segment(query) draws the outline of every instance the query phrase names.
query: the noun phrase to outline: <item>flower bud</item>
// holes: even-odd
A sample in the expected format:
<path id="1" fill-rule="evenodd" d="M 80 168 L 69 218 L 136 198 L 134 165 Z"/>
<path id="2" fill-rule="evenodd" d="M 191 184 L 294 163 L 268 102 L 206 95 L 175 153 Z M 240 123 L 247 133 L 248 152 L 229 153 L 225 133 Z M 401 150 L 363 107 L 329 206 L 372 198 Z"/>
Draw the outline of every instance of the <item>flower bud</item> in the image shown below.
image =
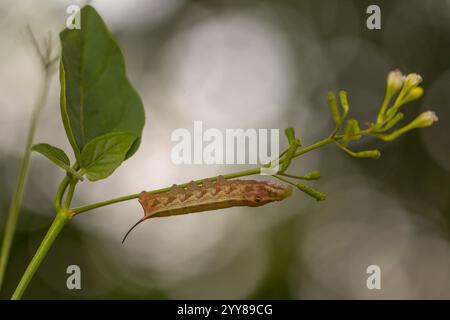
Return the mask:
<path id="1" fill-rule="evenodd" d="M 329 92 L 327 96 L 327 99 L 332 115 L 334 121 L 337 126 L 340 126 L 342 121 L 341 118 L 338 108 L 335 95 L 331 92 Z"/>
<path id="2" fill-rule="evenodd" d="M 289 127 L 285 129 L 285 134 L 287 138 L 290 145 L 292 145 L 295 139 L 295 133 L 293 128 L 291 127 Z"/>
<path id="3" fill-rule="evenodd" d="M 368 151 L 363 151 L 355 153 L 355 157 L 362 158 L 367 158 L 378 159 L 381 155 L 380 151 L 378 150 L 366 150 Z"/>
<path id="4" fill-rule="evenodd" d="M 392 71 L 388 74 L 387 81 L 386 91 L 384 99 L 382 104 L 378 113 L 377 120 L 375 126 L 380 127 L 384 121 L 388 117 L 385 113 L 393 96 L 400 90 L 400 93 L 396 100 L 395 105 L 399 100 L 401 95 L 403 95 L 405 88 L 402 89 L 405 79 L 404 75 L 397 69 Z M 391 112 L 396 112 L 396 109 Z"/>
<path id="5" fill-rule="evenodd" d="M 349 111 L 349 106 L 347 97 L 347 93 L 345 91 L 341 90 L 339 93 L 340 100 L 343 111 L 343 115 L 342 118 L 345 118 L 347 114 Z"/>
<path id="6" fill-rule="evenodd" d="M 418 86 L 422 81 L 422 77 L 419 74 L 413 73 L 409 74 L 408 74 L 404 82 L 405 91 L 406 90 L 408 90 Z"/>
<path id="7" fill-rule="evenodd" d="M 320 175 L 321 176 L 319 171 L 314 171 L 310 172 L 303 176 L 303 179 L 308 180 L 316 180 L 320 179 Z"/>
<path id="8" fill-rule="evenodd" d="M 400 90 L 404 82 L 405 78 L 399 70 L 398 69 L 393 71 L 392 71 L 388 74 L 387 81 L 387 93 L 389 93 L 389 97 L 391 96 Z"/>
<path id="9" fill-rule="evenodd" d="M 426 111 L 421 114 L 417 117 L 410 123 L 411 129 L 416 128 L 421 128 L 431 126 L 434 122 L 438 121 L 438 118 L 434 111 Z"/>
<path id="10" fill-rule="evenodd" d="M 409 91 L 402 101 L 402 104 L 405 104 L 414 100 L 416 100 L 420 98 L 424 93 L 424 89 L 421 87 L 414 87 Z"/>
<path id="11" fill-rule="evenodd" d="M 393 106 L 388 110 L 386 114 L 386 118 L 392 118 L 397 112 L 400 106 L 410 101 L 420 98 L 423 94 L 423 88 L 416 89 L 418 85 L 422 82 L 422 78 L 419 74 L 411 73 L 406 78 L 402 89 L 398 95 L 395 101 Z M 409 96 L 410 92 L 413 95 Z"/>
<path id="12" fill-rule="evenodd" d="M 297 183 L 294 185 L 303 192 L 314 198 L 318 201 L 322 201 L 325 200 L 326 196 L 325 194 L 309 186 L 303 184 Z"/>

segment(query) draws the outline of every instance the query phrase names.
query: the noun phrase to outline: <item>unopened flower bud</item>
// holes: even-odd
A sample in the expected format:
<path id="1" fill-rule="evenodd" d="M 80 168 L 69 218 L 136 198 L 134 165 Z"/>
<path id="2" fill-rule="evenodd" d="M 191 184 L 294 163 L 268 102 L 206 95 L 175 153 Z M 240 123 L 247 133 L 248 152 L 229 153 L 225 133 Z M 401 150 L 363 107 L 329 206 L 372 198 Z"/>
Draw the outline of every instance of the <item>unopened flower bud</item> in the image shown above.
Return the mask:
<path id="1" fill-rule="evenodd" d="M 302 191 L 304 192 L 318 201 L 321 201 L 325 200 L 326 196 L 325 194 L 311 187 L 304 184 L 296 183 L 295 185 Z"/>
<path id="2" fill-rule="evenodd" d="M 411 122 L 411 128 L 421 128 L 431 126 L 434 122 L 438 121 L 438 118 L 434 111 L 426 111 L 421 114 L 417 117 Z"/>
<path id="3" fill-rule="evenodd" d="M 331 92 L 329 92 L 327 96 L 327 99 L 332 115 L 334 121 L 337 126 L 340 126 L 342 121 L 341 118 L 338 108 L 335 95 Z"/>
<path id="4" fill-rule="evenodd" d="M 400 90 L 404 82 L 405 78 L 401 72 L 397 69 L 397 70 L 392 71 L 388 74 L 387 81 L 387 91 L 389 94 L 389 96 L 391 96 Z"/>
<path id="5" fill-rule="evenodd" d="M 381 155 L 380 151 L 378 150 L 365 150 L 367 151 L 363 151 L 355 153 L 355 157 L 362 158 L 367 158 L 378 159 Z"/>
<path id="6" fill-rule="evenodd" d="M 393 106 L 389 111 L 392 111 L 388 117 L 392 117 L 397 111 L 399 107 L 408 102 L 420 98 L 423 94 L 423 88 L 416 90 L 416 87 L 422 82 L 422 78 L 419 74 L 411 73 L 405 79 L 403 87 L 398 96 Z M 412 95 L 410 97 L 409 95 L 412 91 Z"/>
<path id="7" fill-rule="evenodd" d="M 307 180 L 316 180 L 320 179 L 320 172 L 318 171 L 313 171 L 311 172 L 310 172 L 303 176 L 304 179 Z"/>
<path id="8" fill-rule="evenodd" d="M 414 87 L 409 91 L 402 101 L 402 104 L 405 104 L 414 100 L 416 100 L 420 98 L 424 93 L 424 89 L 421 87 Z"/>
<path id="9" fill-rule="evenodd" d="M 285 134 L 287 138 L 290 145 L 292 145 L 295 139 L 295 133 L 293 128 L 291 127 L 289 127 L 285 129 Z"/>
<path id="10" fill-rule="evenodd" d="M 414 73 L 410 73 L 412 74 L 408 74 L 404 82 L 405 89 L 408 90 L 417 86 L 422 82 L 422 77 L 418 74 Z"/>
<path id="11" fill-rule="evenodd" d="M 343 112 L 342 118 L 346 118 L 345 117 L 349 111 L 349 105 L 348 101 L 347 94 L 345 91 L 341 90 L 339 93 L 339 95 Z"/>

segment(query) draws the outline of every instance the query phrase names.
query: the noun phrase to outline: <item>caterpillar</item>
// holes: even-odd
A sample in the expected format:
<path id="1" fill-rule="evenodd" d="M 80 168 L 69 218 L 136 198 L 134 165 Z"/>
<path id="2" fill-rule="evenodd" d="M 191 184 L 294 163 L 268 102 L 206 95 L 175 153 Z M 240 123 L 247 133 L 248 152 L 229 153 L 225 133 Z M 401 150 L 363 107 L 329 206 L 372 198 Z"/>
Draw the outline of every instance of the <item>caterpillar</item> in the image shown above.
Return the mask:
<path id="1" fill-rule="evenodd" d="M 292 187 L 269 181 L 243 180 L 226 180 L 223 176 L 219 176 L 215 183 L 208 180 L 203 181 L 201 187 L 192 181 L 185 188 L 175 185 L 171 187 L 170 191 L 155 195 L 142 191 L 139 196 L 139 201 L 144 211 L 144 217 L 131 227 L 125 235 L 121 243 L 123 243 L 132 230 L 138 225 L 149 218 L 173 216 L 205 211 L 215 210 L 237 206 L 245 206 L 254 207 L 261 206 L 274 201 L 280 201 L 291 195 L 292 191 Z"/>

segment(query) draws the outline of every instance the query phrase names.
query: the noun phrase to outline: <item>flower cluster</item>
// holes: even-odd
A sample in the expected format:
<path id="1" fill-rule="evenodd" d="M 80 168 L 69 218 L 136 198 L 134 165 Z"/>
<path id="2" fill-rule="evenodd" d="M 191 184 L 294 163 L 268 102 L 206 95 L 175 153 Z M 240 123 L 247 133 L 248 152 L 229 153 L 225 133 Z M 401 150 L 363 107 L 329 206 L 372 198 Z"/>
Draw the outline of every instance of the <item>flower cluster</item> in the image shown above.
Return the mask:
<path id="1" fill-rule="evenodd" d="M 422 97 L 424 93 L 424 89 L 419 86 L 422 81 L 422 77 L 416 73 L 412 73 L 404 76 L 398 69 L 389 73 L 387 80 L 386 94 L 378 115 L 377 121 L 372 128 L 375 136 L 385 141 L 390 141 L 411 130 L 430 126 L 439 119 L 433 111 L 425 111 L 408 124 L 399 129 L 387 134 L 385 132 L 391 129 L 403 119 L 404 115 L 402 112 L 399 112 L 400 107 L 410 102 L 418 99 Z M 395 100 L 393 99 L 398 92 L 398 94 Z"/>
<path id="2" fill-rule="evenodd" d="M 430 126 L 439 119 L 433 111 L 425 111 L 409 123 L 398 129 L 391 131 L 403 118 L 404 114 L 399 111 L 400 107 L 423 96 L 425 90 L 419 86 L 423 78 L 415 72 L 405 76 L 398 70 L 388 73 L 386 92 L 375 123 L 371 123 L 367 129 L 361 130 L 359 123 L 355 118 L 347 118 L 350 108 L 346 91 L 340 91 L 337 98 L 333 92 L 328 93 L 327 98 L 335 128 L 329 137 L 313 145 L 302 150 L 297 150 L 301 146 L 300 139 L 296 138 L 293 128 L 286 128 L 285 134 L 289 144 L 288 149 L 280 155 L 281 170 L 273 176 L 292 185 L 319 201 L 326 199 L 324 194 L 307 185 L 289 180 L 316 180 L 320 178 L 320 173 L 315 171 L 302 176 L 293 175 L 286 172 L 290 165 L 292 159 L 306 152 L 329 143 L 334 144 L 351 156 L 357 158 L 367 158 L 378 159 L 381 155 L 379 150 L 372 150 L 352 151 L 348 146 L 352 140 L 357 140 L 366 135 L 374 136 L 385 141 L 391 141 L 411 130 Z"/>

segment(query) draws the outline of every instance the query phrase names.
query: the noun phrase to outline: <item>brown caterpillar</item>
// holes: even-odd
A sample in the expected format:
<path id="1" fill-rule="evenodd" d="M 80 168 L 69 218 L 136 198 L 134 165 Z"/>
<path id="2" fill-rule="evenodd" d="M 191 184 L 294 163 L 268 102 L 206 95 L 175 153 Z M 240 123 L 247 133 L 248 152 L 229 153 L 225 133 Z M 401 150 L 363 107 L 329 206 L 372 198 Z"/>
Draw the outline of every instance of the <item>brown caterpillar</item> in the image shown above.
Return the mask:
<path id="1" fill-rule="evenodd" d="M 292 191 L 292 187 L 283 185 L 269 181 L 243 180 L 226 180 L 220 175 L 215 183 L 205 180 L 200 187 L 195 183 L 192 180 L 185 189 L 174 184 L 169 192 L 154 195 L 144 191 L 139 194 L 139 201 L 144 210 L 144 217 L 131 227 L 122 240 L 123 243 L 131 231 L 142 222 L 150 218 L 157 217 L 164 217 L 213 210 L 238 206 L 247 206 L 254 207 L 261 206 L 274 201 L 280 201 L 291 195 Z"/>

